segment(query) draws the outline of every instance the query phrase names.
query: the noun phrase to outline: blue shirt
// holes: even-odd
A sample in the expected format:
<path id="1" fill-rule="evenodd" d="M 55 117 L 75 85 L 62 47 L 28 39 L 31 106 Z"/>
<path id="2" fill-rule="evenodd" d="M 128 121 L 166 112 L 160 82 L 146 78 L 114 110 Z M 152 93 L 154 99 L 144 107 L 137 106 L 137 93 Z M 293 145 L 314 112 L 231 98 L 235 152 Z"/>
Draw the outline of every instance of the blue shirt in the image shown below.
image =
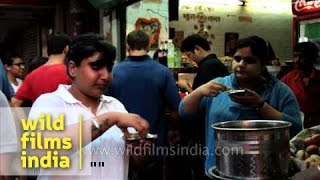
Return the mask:
<path id="1" fill-rule="evenodd" d="M 165 140 L 166 124 L 165 114 L 166 108 L 178 110 L 178 107 L 181 100 L 172 72 L 166 67 L 153 60 L 148 56 L 130 56 L 126 59 L 113 67 L 113 79 L 107 90 L 106 94 L 113 96 L 123 103 L 128 112 L 138 114 L 149 122 L 150 126 L 150 133 L 158 134 L 159 137 L 156 143 L 158 145 L 164 145 Z"/>
<path id="2" fill-rule="evenodd" d="M 0 58 L 0 90 L 4 93 L 8 100 L 10 100 L 15 94 L 13 89 L 7 77 L 6 71 L 2 62 Z"/>
<path id="3" fill-rule="evenodd" d="M 206 154 L 205 171 L 207 172 L 210 167 L 215 166 L 216 162 L 214 142 L 214 130 L 210 125 L 220 122 L 245 119 L 246 120 L 264 119 L 254 108 L 250 108 L 232 101 L 226 92 L 222 92 L 215 97 L 203 97 L 199 109 L 206 112 L 205 120 L 206 148 Z M 290 88 L 277 79 L 270 75 L 264 83 L 257 88 L 253 90 L 259 94 L 262 99 L 274 108 L 283 113 L 283 118 L 281 119 L 292 123 L 290 130 L 290 135 L 293 136 L 299 132 L 302 128 L 302 126 L 299 107 L 296 99 Z M 231 75 L 221 78 L 214 79 L 214 81 L 218 82 L 234 89 L 239 89 L 233 73 Z M 183 100 L 179 107 L 179 113 L 182 118 L 188 118 L 193 117 L 197 113 L 190 113 L 184 110 Z"/>

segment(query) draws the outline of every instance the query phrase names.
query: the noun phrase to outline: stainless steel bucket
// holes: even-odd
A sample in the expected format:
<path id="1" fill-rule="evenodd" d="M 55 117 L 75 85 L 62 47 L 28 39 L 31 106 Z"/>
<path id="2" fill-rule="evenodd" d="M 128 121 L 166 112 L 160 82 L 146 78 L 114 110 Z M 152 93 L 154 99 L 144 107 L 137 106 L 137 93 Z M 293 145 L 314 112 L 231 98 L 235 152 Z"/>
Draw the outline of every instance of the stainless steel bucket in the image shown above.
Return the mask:
<path id="1" fill-rule="evenodd" d="M 292 124 L 284 121 L 262 120 L 245 120 L 239 121 L 232 121 L 219 123 L 212 125 L 215 131 L 215 148 L 217 169 L 221 175 L 234 179 L 252 179 L 256 180 L 265 179 L 280 179 L 286 177 L 288 173 L 288 165 L 290 156 L 289 147 L 289 142 L 290 138 L 289 133 L 289 128 Z"/>

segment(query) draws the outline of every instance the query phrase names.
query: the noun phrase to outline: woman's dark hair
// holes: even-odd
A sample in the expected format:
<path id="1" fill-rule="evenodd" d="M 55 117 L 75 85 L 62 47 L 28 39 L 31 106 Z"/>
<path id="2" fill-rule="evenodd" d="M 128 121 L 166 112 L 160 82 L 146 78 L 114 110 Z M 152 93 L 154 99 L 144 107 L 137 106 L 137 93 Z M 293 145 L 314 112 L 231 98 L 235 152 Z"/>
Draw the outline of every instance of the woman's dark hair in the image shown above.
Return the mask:
<path id="1" fill-rule="evenodd" d="M 210 51 L 210 45 L 208 41 L 202 36 L 198 34 L 193 34 L 191 35 L 190 35 L 182 41 L 181 48 L 180 47 L 181 52 L 194 52 L 195 46 L 199 46 L 206 51 Z"/>
<path id="2" fill-rule="evenodd" d="M 267 60 L 269 61 L 277 59 L 274 51 L 272 46 L 270 42 L 265 42 L 267 43 L 268 53 L 268 59 Z"/>
<path id="3" fill-rule="evenodd" d="M 66 59 L 67 59 L 67 63 L 71 61 L 73 61 L 74 62 L 76 66 L 80 66 L 81 62 L 85 59 L 93 55 L 98 52 L 101 53 L 101 58 L 103 62 L 108 68 L 108 69 L 112 69 L 116 55 L 116 48 L 111 44 L 105 41 L 101 36 L 91 33 L 87 34 L 80 35 L 75 39 L 72 42 L 69 49 Z M 66 73 L 70 76 L 69 72 Z"/>
<path id="4" fill-rule="evenodd" d="M 258 57 L 262 66 L 262 75 L 267 78 L 271 75 L 269 73 L 266 67 L 265 67 L 269 59 L 268 51 L 268 47 L 266 41 L 260 37 L 258 36 L 249 36 L 249 37 L 241 39 L 237 42 L 235 47 L 233 51 L 233 54 L 235 54 L 237 49 L 245 48 L 246 47 L 250 47 L 251 51 L 254 56 Z"/>
<path id="5" fill-rule="evenodd" d="M 233 49 L 233 54 L 235 54 L 236 50 L 241 48 L 250 47 L 251 51 L 254 56 L 258 57 L 261 62 L 262 65 L 265 65 L 267 62 L 269 57 L 268 54 L 268 49 L 267 44 L 265 40 L 257 36 L 249 36 L 249 37 L 241 39 L 237 42 L 234 51 Z"/>

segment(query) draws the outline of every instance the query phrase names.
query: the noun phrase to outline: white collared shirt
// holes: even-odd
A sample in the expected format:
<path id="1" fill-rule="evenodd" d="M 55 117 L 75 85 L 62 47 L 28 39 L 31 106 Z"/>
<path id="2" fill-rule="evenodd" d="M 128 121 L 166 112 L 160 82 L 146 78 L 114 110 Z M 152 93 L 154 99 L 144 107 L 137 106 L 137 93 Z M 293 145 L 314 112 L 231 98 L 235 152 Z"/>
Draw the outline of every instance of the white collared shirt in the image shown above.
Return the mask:
<path id="1" fill-rule="evenodd" d="M 64 176 L 60 177 L 48 176 L 39 176 L 38 179 L 87 179 L 122 180 L 126 180 L 128 175 L 128 167 L 129 159 L 125 152 L 125 143 L 122 138 L 122 131 L 116 126 L 112 126 L 103 134 L 84 147 L 83 159 L 83 168 L 80 172 L 78 168 L 78 153 L 73 154 L 71 157 L 71 167 L 69 172 L 73 175 L 87 174 L 91 172 L 92 175 L 88 176 Z M 29 118 L 36 118 L 46 109 L 53 117 L 57 117 L 60 113 L 64 113 L 65 117 L 65 124 L 67 125 L 79 123 L 79 114 L 83 115 L 83 121 L 92 120 L 95 115 L 69 92 L 70 85 L 59 85 L 58 89 L 54 92 L 41 95 L 34 103 L 30 112 Z M 107 112 L 127 112 L 122 103 L 113 97 L 102 95 L 100 103 L 96 114 L 100 115 Z M 49 174 L 60 172 L 57 170 L 49 169 L 45 171 L 41 170 L 40 175 Z M 91 167 L 89 160 L 93 162 L 97 162 L 97 167 Z M 98 167 L 98 162 L 104 162 L 104 167 Z"/>

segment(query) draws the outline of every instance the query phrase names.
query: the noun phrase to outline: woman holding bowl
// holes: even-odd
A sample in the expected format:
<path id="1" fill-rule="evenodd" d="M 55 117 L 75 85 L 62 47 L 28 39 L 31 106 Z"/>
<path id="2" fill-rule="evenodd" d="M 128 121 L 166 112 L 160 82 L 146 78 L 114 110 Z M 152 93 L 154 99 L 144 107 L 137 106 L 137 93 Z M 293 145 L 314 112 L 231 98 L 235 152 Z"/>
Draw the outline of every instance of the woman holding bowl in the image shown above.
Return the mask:
<path id="1" fill-rule="evenodd" d="M 257 36 L 251 36 L 238 41 L 234 50 L 232 67 L 233 73 L 228 76 L 215 79 L 197 88 L 180 102 L 179 113 L 182 118 L 191 118 L 202 112 L 205 113 L 206 149 L 207 147 L 205 167 L 206 173 L 210 167 L 215 166 L 214 130 L 210 125 L 221 122 L 236 120 L 256 120 L 260 119 L 273 120 L 283 120 L 292 123 L 289 135 L 293 136 L 301 130 L 300 110 L 295 97 L 291 90 L 284 84 L 273 76 L 269 74 L 265 66 L 267 61 L 268 53 L 266 42 L 261 38 Z M 231 94 L 229 90 L 237 90 L 240 89 L 245 91 L 238 94 Z"/>

